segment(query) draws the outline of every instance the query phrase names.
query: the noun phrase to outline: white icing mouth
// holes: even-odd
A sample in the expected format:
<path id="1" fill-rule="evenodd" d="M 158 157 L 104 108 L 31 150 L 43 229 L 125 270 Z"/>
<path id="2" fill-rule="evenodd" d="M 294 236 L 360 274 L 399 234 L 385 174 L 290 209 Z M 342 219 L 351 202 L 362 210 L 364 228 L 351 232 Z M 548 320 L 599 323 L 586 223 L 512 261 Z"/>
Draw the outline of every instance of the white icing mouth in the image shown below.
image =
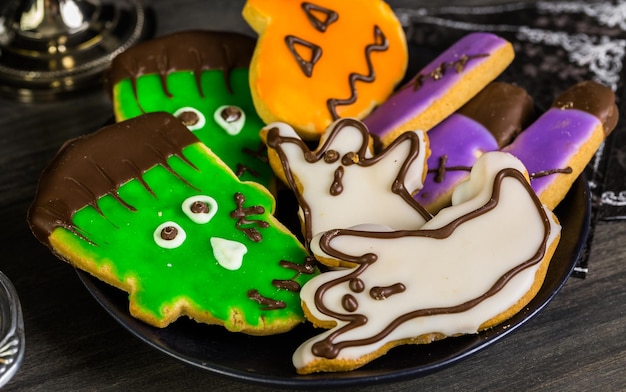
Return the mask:
<path id="1" fill-rule="evenodd" d="M 230 270 L 238 270 L 242 265 L 244 256 L 247 252 L 247 247 L 243 244 L 239 242 L 216 237 L 211 237 L 210 242 L 213 249 L 213 254 L 218 263 L 224 268 Z"/>

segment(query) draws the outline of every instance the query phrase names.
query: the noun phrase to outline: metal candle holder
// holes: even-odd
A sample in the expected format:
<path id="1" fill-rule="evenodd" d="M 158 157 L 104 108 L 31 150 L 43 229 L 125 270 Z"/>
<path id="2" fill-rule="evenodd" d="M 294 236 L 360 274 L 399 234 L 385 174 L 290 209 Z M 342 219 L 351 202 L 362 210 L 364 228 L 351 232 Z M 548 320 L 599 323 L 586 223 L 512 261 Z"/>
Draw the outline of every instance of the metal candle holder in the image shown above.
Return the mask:
<path id="1" fill-rule="evenodd" d="M 146 36 L 152 27 L 146 11 L 139 0 L 10 0 L 0 7 L 0 94 L 24 102 L 53 100 L 63 96 L 79 93 L 100 84 L 102 72 L 114 57 Z"/>

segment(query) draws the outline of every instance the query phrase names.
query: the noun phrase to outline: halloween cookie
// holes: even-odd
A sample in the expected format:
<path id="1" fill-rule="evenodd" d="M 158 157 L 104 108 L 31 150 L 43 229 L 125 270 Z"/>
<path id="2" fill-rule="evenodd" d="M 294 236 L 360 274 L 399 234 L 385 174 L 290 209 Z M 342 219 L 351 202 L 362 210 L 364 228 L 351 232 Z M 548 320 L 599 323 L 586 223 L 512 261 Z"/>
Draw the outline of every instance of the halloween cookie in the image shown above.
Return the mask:
<path id="1" fill-rule="evenodd" d="M 403 29 L 390 7 L 381 0 L 353 0 L 340 2 L 328 0 L 298 1 L 284 0 L 267 1 L 260 0 L 247 0 L 242 14 L 248 23 L 259 35 L 251 65 L 250 82 L 254 104 L 260 116 L 267 123 L 280 121 L 288 123 L 294 127 L 302 138 L 310 140 L 318 138 L 332 122 L 340 118 L 363 118 L 377 105 L 386 100 L 404 75 L 408 60 L 408 53 Z"/>
<path id="2" fill-rule="evenodd" d="M 165 111 L 178 118 L 243 180 L 252 180 L 260 183 L 271 189 L 274 178 L 268 164 L 264 146 L 257 133 L 265 125 L 256 113 L 250 92 L 248 80 L 250 62 L 256 41 L 249 37 L 236 33 L 193 30 L 174 33 L 138 44 L 115 57 L 106 74 L 106 87 L 112 99 L 116 121 L 122 121 L 149 112 Z"/>
<path id="3" fill-rule="evenodd" d="M 254 182 L 243 182 L 177 119 L 166 113 L 150 113 L 106 127 L 92 134 L 67 142 L 42 174 L 35 199 L 29 210 L 28 221 L 35 236 L 62 259 L 104 281 L 129 293 L 131 315 L 155 326 L 163 327 L 184 315 L 205 323 L 222 325 L 229 330 L 261 335 L 283 332 L 303 321 L 298 291 L 317 271 L 304 248 L 294 236 L 273 217 L 274 199 L 265 188 Z"/>
<path id="4" fill-rule="evenodd" d="M 319 147 L 311 152 L 305 143 L 290 126 L 284 123 L 269 123 L 260 133 L 267 143 L 270 163 L 279 177 L 293 190 L 299 203 L 304 236 L 308 242 L 315 234 L 331 229 L 350 227 L 357 224 L 372 223 L 384 224 L 397 229 L 419 228 L 431 215 L 411 197 L 422 186 L 425 173 L 428 150 L 427 140 L 423 132 L 407 132 L 375 156 L 370 150 L 370 137 L 366 127 L 356 119 L 340 119 L 333 123 L 323 135 Z"/>
<path id="5" fill-rule="evenodd" d="M 463 37 L 431 62 L 406 84 L 363 120 L 372 134 L 380 138 L 384 146 L 388 145 L 401 133 L 408 130 L 420 130 L 427 131 L 461 107 L 493 80 L 511 63 L 514 57 L 514 52 L 511 44 L 502 38 L 490 33 L 472 33 Z"/>
<path id="6" fill-rule="evenodd" d="M 488 152 L 479 159 L 472 170 L 469 180 L 455 190 L 452 206 L 442 210 L 418 230 L 394 231 L 384 226 L 333 230 L 314 236 L 310 248 L 319 259 L 332 265 L 340 260 L 353 264 L 353 268 L 330 271 L 310 280 L 301 291 L 305 313 L 316 325 L 330 329 L 302 344 L 293 355 L 293 362 L 299 373 L 351 370 L 370 362 L 397 345 L 426 343 L 449 336 L 474 333 L 496 325 L 507 319 L 524 307 L 541 287 L 550 260 L 560 238 L 560 227 L 553 213 L 542 205 L 530 187 L 524 165 L 510 154 L 499 152 Z"/>
<path id="7" fill-rule="evenodd" d="M 513 142 L 502 149 L 518 157 L 526 166 L 531 176 L 531 185 L 543 203 L 551 209 L 555 208 L 564 197 L 575 180 L 591 160 L 605 138 L 615 127 L 619 116 L 614 94 L 610 88 L 595 82 L 587 81 L 576 84 L 560 95 L 553 103 L 550 109 L 520 134 Z"/>
<path id="8" fill-rule="evenodd" d="M 469 172 L 479 157 L 486 152 L 498 150 L 506 145 L 532 121 L 534 113 L 533 100 L 524 89 L 508 83 L 493 82 L 480 92 L 459 110 L 428 131 L 431 153 L 428 159 L 428 172 L 422 189 L 415 195 L 415 199 L 433 214 L 450 203 L 451 195 L 455 187 L 469 177 Z"/>

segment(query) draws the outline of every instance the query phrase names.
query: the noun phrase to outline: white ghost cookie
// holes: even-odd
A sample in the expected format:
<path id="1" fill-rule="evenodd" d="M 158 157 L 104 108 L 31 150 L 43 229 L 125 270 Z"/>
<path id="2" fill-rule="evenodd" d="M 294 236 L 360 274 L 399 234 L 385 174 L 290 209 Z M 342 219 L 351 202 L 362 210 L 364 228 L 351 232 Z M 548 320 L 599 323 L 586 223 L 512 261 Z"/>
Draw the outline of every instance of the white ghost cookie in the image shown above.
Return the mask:
<path id="1" fill-rule="evenodd" d="M 519 311 L 534 297 L 542 283 L 550 260 L 560 237 L 560 227 L 553 213 L 540 203 L 529 184 L 526 170 L 519 160 L 507 153 L 489 152 L 480 158 L 471 172 L 470 179 L 455 189 L 452 206 L 442 210 L 418 230 L 393 231 L 383 226 L 333 230 L 315 236 L 311 242 L 311 250 L 319 260 L 336 264 L 335 258 L 357 266 L 328 272 L 314 278 L 303 287 L 301 296 L 307 317 L 315 324 L 330 329 L 302 344 L 293 355 L 293 362 L 299 373 L 351 370 L 372 361 L 396 345 L 426 343 L 449 336 L 472 333 L 497 325 Z"/>
<path id="2" fill-rule="evenodd" d="M 313 152 L 291 127 L 284 123 L 274 123 L 267 125 L 261 133 L 267 144 L 270 163 L 276 173 L 296 194 L 300 207 L 300 217 L 307 242 L 316 234 L 330 229 L 351 227 L 358 224 L 371 223 L 387 225 L 395 229 L 417 229 L 430 218 L 430 214 L 411 196 L 422 187 L 425 175 L 428 152 L 427 138 L 423 132 L 407 132 L 378 154 L 373 155 L 369 147 L 371 142 L 368 130 L 360 121 L 353 119 L 340 119 L 332 124 L 322 136 L 319 147 Z"/>

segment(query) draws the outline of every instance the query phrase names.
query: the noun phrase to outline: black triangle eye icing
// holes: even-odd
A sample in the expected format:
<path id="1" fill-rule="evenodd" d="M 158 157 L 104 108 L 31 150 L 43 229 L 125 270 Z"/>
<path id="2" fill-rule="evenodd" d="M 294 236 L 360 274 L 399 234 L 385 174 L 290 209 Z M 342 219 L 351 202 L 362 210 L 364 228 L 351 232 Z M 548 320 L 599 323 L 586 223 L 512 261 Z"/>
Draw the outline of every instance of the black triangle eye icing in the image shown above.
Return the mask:
<path id="1" fill-rule="evenodd" d="M 321 32 L 325 32 L 329 26 L 333 23 L 338 20 L 338 16 L 337 12 L 331 10 L 308 2 L 303 2 L 301 6 L 307 17 L 315 29 Z"/>

